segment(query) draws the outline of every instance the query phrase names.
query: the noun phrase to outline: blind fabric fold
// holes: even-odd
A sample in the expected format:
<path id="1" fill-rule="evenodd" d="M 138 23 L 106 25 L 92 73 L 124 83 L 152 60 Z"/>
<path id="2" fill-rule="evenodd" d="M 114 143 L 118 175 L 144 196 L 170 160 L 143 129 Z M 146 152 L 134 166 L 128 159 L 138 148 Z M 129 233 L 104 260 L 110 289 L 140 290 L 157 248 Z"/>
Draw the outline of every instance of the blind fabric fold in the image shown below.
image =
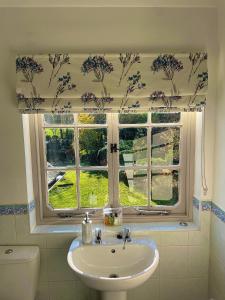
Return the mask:
<path id="1" fill-rule="evenodd" d="M 82 112 L 90 113 L 109 112 L 119 112 L 130 113 L 152 111 L 201 111 L 206 103 L 206 99 L 208 83 L 207 56 L 206 52 L 194 52 L 196 53 L 178 54 L 145 54 L 131 53 L 109 54 L 58 54 L 17 56 L 16 61 L 16 72 L 17 76 L 16 91 L 18 103 L 18 109 L 23 113 L 59 113 Z"/>

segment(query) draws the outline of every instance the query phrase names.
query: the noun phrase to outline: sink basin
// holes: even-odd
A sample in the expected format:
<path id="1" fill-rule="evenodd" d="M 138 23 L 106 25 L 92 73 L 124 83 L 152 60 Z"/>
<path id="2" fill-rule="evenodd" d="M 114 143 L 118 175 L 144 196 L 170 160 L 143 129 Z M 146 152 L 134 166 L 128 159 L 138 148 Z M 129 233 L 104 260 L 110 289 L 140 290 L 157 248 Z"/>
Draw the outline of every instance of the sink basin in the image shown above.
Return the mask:
<path id="1" fill-rule="evenodd" d="M 145 239 L 132 239 L 132 241 L 126 244 L 125 249 L 123 249 L 123 243 L 119 242 L 105 242 L 99 245 L 98 244 L 84 245 L 78 240 L 73 241 L 70 247 L 67 258 L 69 266 L 73 269 L 84 283 L 91 288 L 103 291 L 112 292 L 125 291 L 137 287 L 143 283 L 153 274 L 157 267 L 159 260 L 159 254 L 154 241 Z M 103 299 L 113 299 L 113 297 L 103 297 Z M 125 300 L 125 297 L 120 298 Z"/>

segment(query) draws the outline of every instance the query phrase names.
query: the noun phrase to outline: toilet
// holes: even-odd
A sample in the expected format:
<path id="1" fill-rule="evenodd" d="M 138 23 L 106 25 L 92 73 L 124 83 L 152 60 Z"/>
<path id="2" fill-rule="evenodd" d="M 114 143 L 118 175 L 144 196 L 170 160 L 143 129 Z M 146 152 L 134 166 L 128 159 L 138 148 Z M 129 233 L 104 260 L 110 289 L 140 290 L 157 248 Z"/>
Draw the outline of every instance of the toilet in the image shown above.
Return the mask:
<path id="1" fill-rule="evenodd" d="M 40 255 L 39 248 L 35 246 L 0 246 L 0 300 L 35 300 L 35 296 L 36 294 L 39 274 L 40 260 Z"/>

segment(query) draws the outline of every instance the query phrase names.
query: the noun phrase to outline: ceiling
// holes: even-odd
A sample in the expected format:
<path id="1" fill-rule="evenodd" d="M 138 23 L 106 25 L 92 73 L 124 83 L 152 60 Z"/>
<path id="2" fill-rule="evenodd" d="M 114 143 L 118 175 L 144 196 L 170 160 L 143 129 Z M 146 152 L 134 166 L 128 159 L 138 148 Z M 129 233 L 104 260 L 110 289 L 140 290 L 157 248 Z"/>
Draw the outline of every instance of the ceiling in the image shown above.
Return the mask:
<path id="1" fill-rule="evenodd" d="M 0 0 L 0 7 L 216 7 L 217 0 L 93 0 L 49 0 Z"/>

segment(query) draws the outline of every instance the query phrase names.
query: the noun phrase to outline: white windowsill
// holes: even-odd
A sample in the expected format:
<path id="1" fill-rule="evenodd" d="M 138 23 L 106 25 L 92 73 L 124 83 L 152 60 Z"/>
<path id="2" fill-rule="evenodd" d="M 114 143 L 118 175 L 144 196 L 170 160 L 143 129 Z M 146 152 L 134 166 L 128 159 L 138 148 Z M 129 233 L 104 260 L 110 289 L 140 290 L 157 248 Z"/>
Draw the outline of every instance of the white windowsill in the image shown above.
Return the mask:
<path id="1" fill-rule="evenodd" d="M 109 235 L 113 235 L 117 232 L 121 230 L 122 227 L 127 227 L 131 229 L 132 235 L 148 235 L 150 231 L 189 231 L 200 230 L 199 226 L 192 222 L 187 222 L 188 226 L 183 226 L 179 225 L 179 222 L 154 222 L 150 223 L 125 223 L 121 226 L 106 226 L 103 224 L 93 224 L 92 229 L 101 228 L 104 234 Z M 39 225 L 35 226 L 31 232 L 31 234 L 46 234 L 50 233 L 63 234 L 74 233 L 81 234 L 81 227 L 80 223 L 75 225 Z"/>

